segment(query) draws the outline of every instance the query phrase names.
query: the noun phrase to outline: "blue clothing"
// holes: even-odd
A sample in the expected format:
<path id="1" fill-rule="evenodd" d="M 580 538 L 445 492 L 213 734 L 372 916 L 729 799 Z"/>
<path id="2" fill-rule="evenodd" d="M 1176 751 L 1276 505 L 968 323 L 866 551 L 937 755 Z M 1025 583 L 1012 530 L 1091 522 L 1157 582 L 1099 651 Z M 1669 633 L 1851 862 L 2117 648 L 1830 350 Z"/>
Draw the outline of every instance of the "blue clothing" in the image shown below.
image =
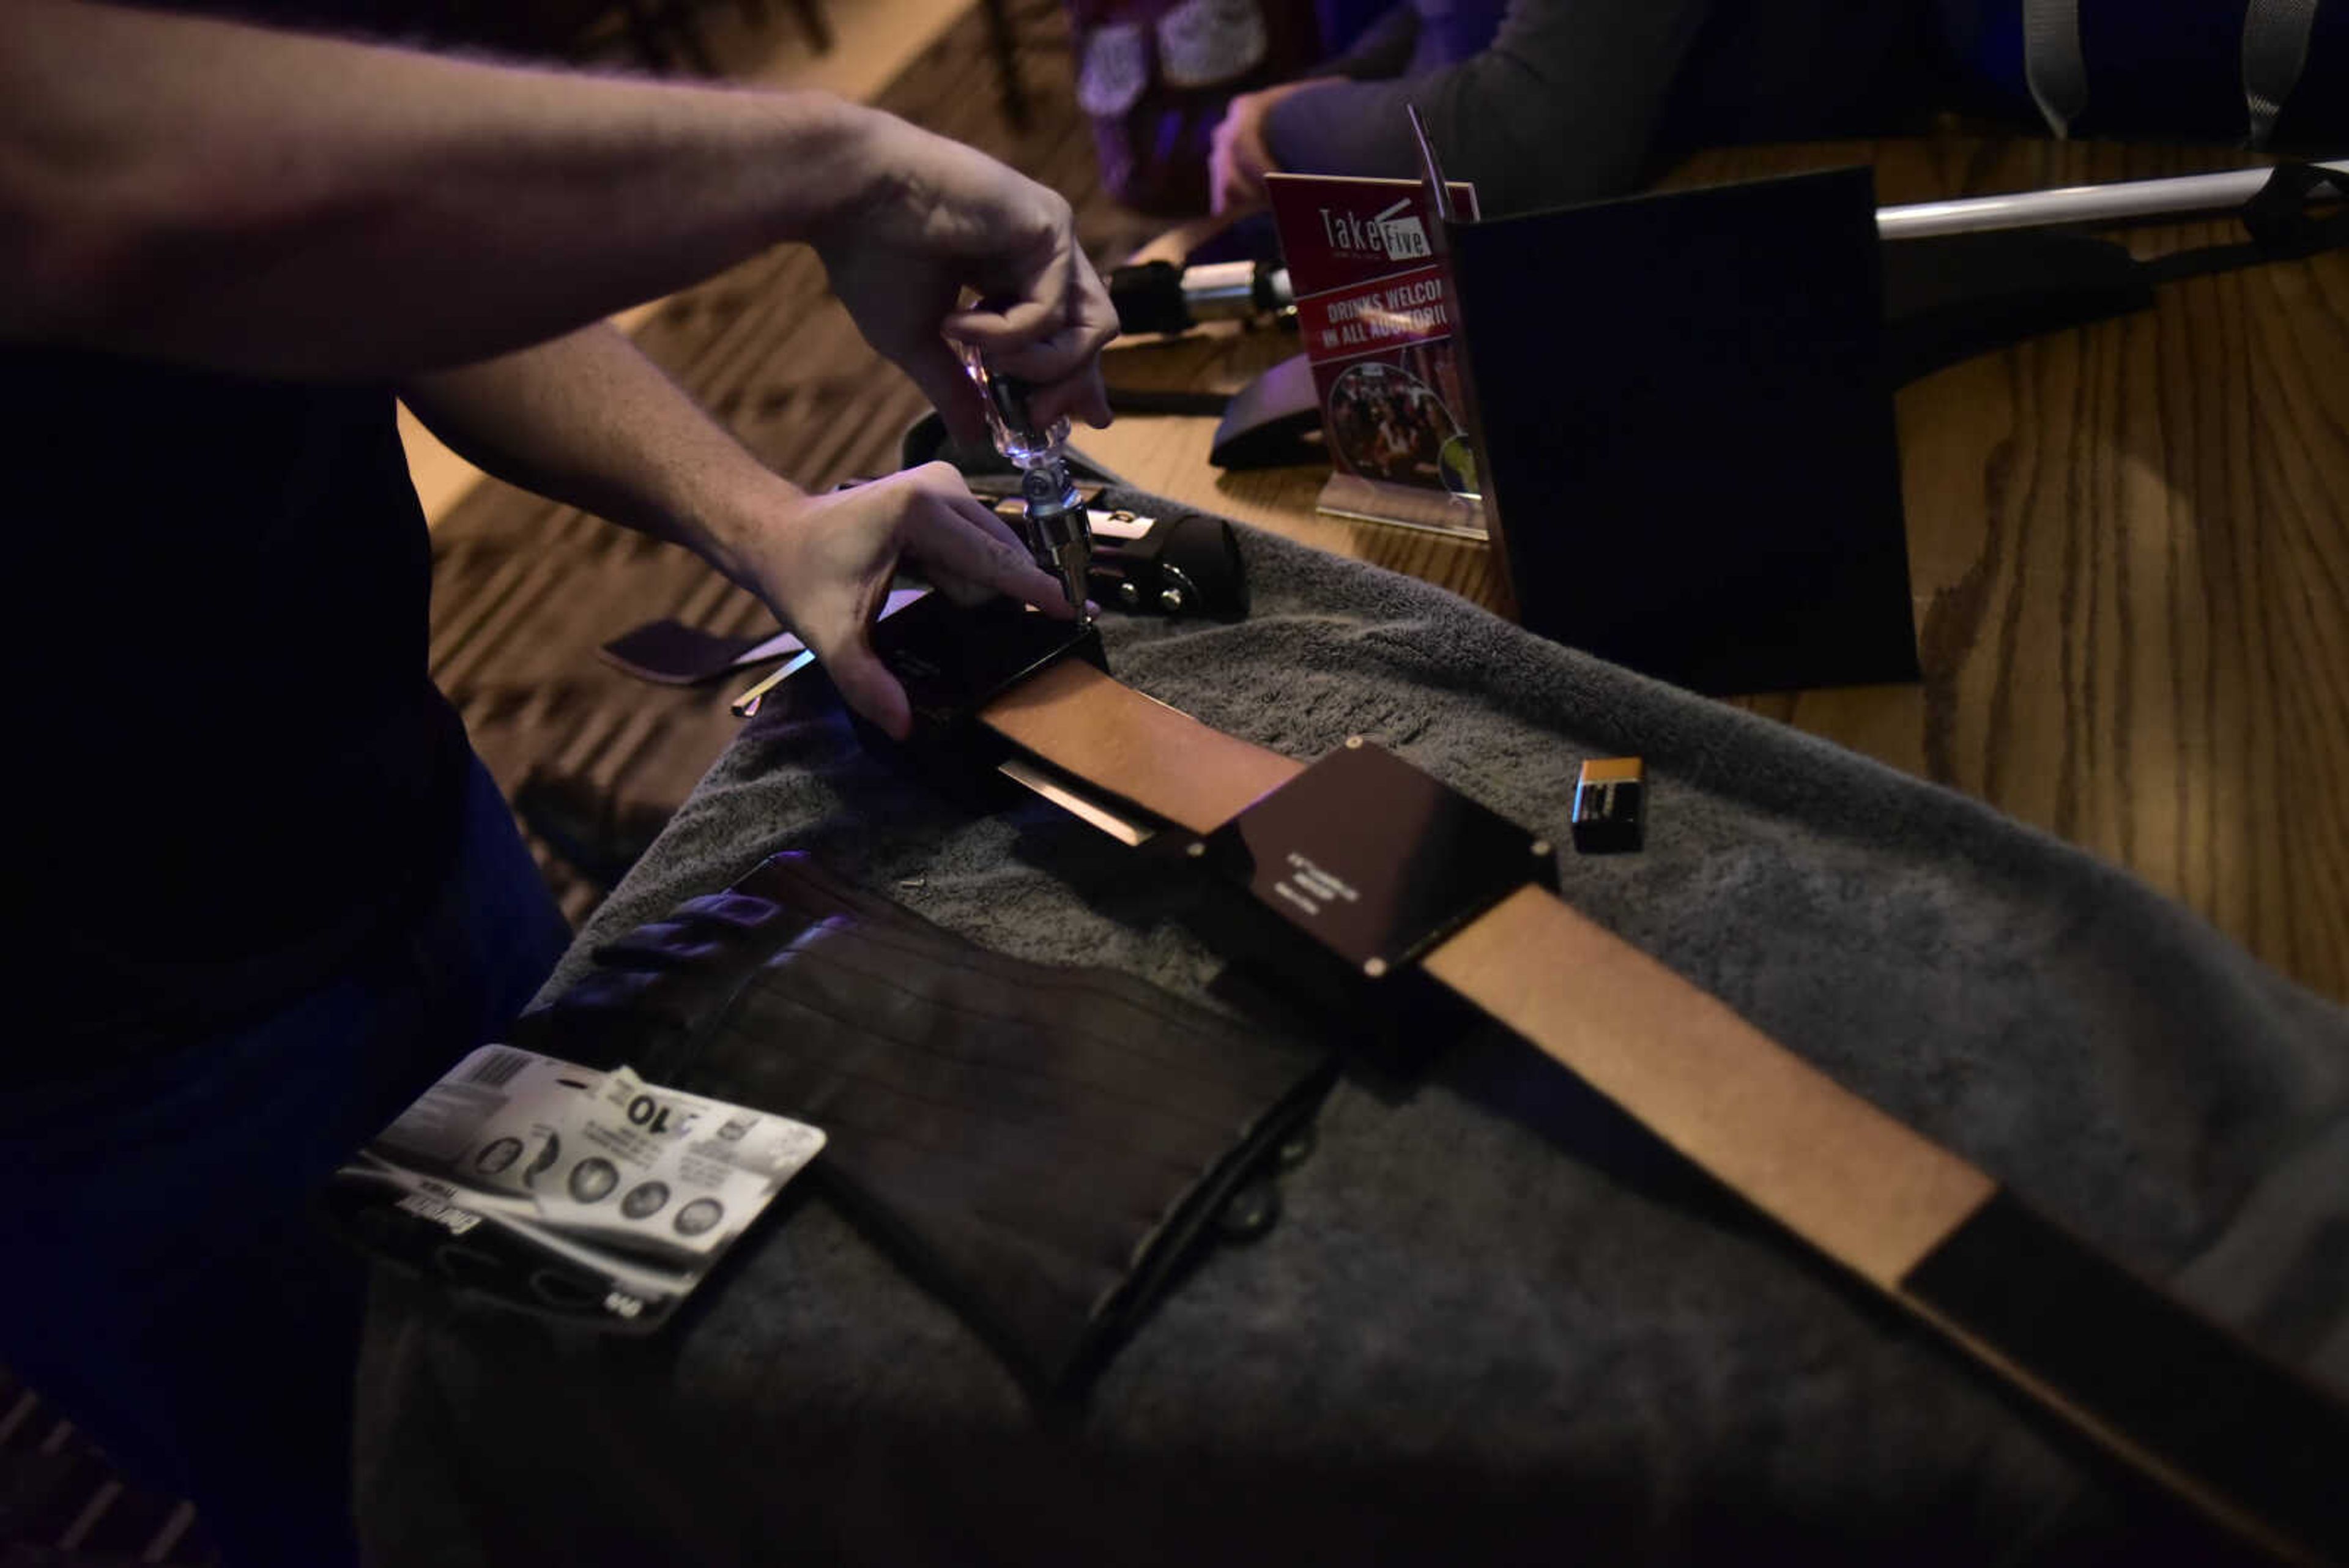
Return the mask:
<path id="1" fill-rule="evenodd" d="M 1299 171 L 1417 177 L 1419 163 L 1404 106 L 1417 107 L 1451 176 L 1475 182 L 1486 217 L 1621 194 L 1640 184 L 1660 160 L 1692 145 L 1882 131 L 1914 115 L 1928 96 L 1918 88 L 1927 57 L 1923 13 L 1914 5 L 1874 0 L 1511 0 L 1502 15 L 1480 0 L 1417 0 L 1364 36 L 1334 68 L 1354 78 L 1286 97 L 1265 118 L 1265 139 L 1279 168 Z"/>
<path id="2" fill-rule="evenodd" d="M 1267 114 L 1264 135 L 1278 167 L 1294 171 L 1417 177 L 1420 164 L 1403 107 L 1419 109 L 1450 176 L 1476 183 L 1483 213 L 1493 216 L 1626 194 L 1670 161 L 1702 146 L 1900 133 L 1941 106 L 1994 115 L 2035 131 L 2043 123 L 2025 86 L 2021 0 L 1509 0 L 1498 14 L 1493 0 L 1407 0 L 1368 25 L 1349 12 L 1346 53 L 1325 68 L 1350 78 L 1287 97 Z M 2240 140 L 2251 130 L 2240 66 L 2245 0 L 2081 0 L 2077 18 L 2087 79 L 2086 106 L 2073 133 Z M 2275 126 L 2274 145 L 2336 148 L 2349 123 L 2349 4 L 2317 9 L 2304 68 Z"/>
<path id="3" fill-rule="evenodd" d="M 0 345 L 0 517 L 10 528 L 16 625 L 44 671 L 17 688 L 16 731 L 58 776 L 43 793 L 44 827 L 17 854 L 14 889 L 35 918 L 16 995 L 70 1035 L 71 1051 L 36 1050 L 24 1035 L 0 1044 L 0 1085 L 129 1061 L 254 1022 L 342 971 L 355 954 L 414 920 L 447 873 L 470 755 L 460 722 L 428 679 L 429 533 L 409 478 L 388 387 L 299 385 L 65 348 Z M 341 857 L 358 824 L 372 853 L 362 868 Z"/>
<path id="4" fill-rule="evenodd" d="M 0 1184 L 37 1199 L 0 1213 L 0 1256 L 8 1259 L 12 1288 L 0 1294 L 0 1356 L 73 1417 L 130 1474 L 158 1490 L 190 1496 L 232 1567 L 323 1568 L 356 1557 L 349 1515 L 352 1386 L 364 1273 L 360 1259 L 316 1223 L 311 1199 L 326 1174 L 460 1056 L 504 1030 L 551 970 L 569 938 L 495 784 L 476 760 L 465 793 L 460 846 L 453 867 L 418 919 L 374 942 L 335 977 L 257 1022 L 69 1081 L 42 1083 L 0 1097 Z M 352 853 L 349 875 L 368 875 L 369 856 Z"/>
<path id="5" fill-rule="evenodd" d="M 2239 143 L 2249 130 L 2242 53 L 2247 0 L 2080 0 L 2075 12 L 2081 57 L 2087 75 L 2085 106 L 2070 129 L 2076 137 L 2151 137 Z M 2036 129 L 2042 121 L 2026 83 L 2023 8 L 2018 0 L 1931 0 L 1940 47 L 1949 63 L 1950 99 L 1956 109 L 2004 117 Z M 2277 120 L 2271 146 L 2334 154 L 2349 127 L 2349 6 L 2329 2 L 2315 7 L 2302 75 Z"/>

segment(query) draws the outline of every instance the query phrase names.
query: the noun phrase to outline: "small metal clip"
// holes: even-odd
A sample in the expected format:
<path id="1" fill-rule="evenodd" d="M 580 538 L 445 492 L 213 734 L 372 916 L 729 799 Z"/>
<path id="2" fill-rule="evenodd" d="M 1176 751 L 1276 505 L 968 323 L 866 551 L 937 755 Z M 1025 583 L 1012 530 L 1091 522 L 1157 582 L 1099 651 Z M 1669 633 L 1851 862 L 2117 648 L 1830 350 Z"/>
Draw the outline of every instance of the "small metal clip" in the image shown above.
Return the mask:
<path id="1" fill-rule="evenodd" d="M 744 691 L 730 703 L 730 710 L 737 718 L 749 719 L 759 711 L 764 699 L 785 680 L 815 660 L 812 650 L 803 649 L 766 677 Z"/>

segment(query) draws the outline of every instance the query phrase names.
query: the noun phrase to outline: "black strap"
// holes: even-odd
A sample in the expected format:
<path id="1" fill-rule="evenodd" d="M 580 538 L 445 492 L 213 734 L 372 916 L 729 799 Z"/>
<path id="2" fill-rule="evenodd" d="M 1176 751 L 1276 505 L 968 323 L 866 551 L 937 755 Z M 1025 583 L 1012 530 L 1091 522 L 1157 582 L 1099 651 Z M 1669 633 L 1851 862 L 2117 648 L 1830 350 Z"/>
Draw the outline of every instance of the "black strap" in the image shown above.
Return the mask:
<path id="1" fill-rule="evenodd" d="M 2197 248 L 2139 263 L 2116 242 L 2057 229 L 2024 229 L 1889 242 L 1885 246 L 1886 374 L 1895 387 L 1954 363 L 2041 335 L 2150 308 L 2160 285 L 2349 247 L 2349 203 L 2322 211 L 2327 192 L 2349 193 L 2349 176 L 2315 164 L 2281 163 L 2238 214 L 2250 237 L 2243 242 Z"/>
<path id="2" fill-rule="evenodd" d="M 2240 209 L 2240 217 L 2250 236 L 2246 242 L 2183 251 L 2138 265 L 2141 272 L 2155 286 L 2277 261 L 2302 259 L 2349 245 L 2349 200 L 2320 214 L 2314 204 L 2327 196 L 2349 198 L 2349 175 L 2317 165 L 2294 162 L 2277 165 L 2267 182 Z"/>

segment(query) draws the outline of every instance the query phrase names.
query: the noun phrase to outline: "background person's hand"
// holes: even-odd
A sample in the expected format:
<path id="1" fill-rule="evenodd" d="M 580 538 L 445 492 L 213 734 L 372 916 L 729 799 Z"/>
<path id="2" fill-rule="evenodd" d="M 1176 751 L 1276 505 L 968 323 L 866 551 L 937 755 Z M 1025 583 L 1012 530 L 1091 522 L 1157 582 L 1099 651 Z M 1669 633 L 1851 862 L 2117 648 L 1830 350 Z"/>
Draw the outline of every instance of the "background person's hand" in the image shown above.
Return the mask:
<path id="1" fill-rule="evenodd" d="M 1111 418 L 1098 364 L 1099 351 L 1118 331 L 1108 293 L 1077 244 L 1071 210 L 1064 198 L 976 151 L 885 117 L 876 121 L 871 154 L 883 171 L 880 193 L 811 235 L 835 289 L 869 342 L 913 378 L 960 441 L 986 444 L 985 409 L 947 337 L 982 348 L 999 369 L 1031 383 L 1033 412 L 1046 425 L 1065 414 L 1103 427 Z M 964 307 L 965 289 L 979 297 L 977 306 Z"/>
<path id="2" fill-rule="evenodd" d="M 843 491 L 803 495 L 779 480 L 728 504 L 740 514 L 718 529 L 730 541 L 719 563 L 734 580 L 759 595 L 815 654 L 849 705 L 885 732 L 903 740 L 911 726 L 906 693 L 873 650 L 870 635 L 901 558 L 913 564 L 936 589 L 967 605 L 1008 594 L 1063 620 L 1075 616 L 1058 581 L 1037 567 L 1010 526 L 970 493 L 961 475 L 947 463 L 933 462 Z"/>
<path id="3" fill-rule="evenodd" d="M 1208 181 L 1212 211 L 1218 215 L 1248 211 L 1264 204 L 1267 198 L 1262 178 L 1266 173 L 1282 171 L 1265 138 L 1266 120 L 1272 108 L 1292 93 L 1322 84 L 1327 78 L 1308 78 L 1236 96 L 1211 134 Z"/>

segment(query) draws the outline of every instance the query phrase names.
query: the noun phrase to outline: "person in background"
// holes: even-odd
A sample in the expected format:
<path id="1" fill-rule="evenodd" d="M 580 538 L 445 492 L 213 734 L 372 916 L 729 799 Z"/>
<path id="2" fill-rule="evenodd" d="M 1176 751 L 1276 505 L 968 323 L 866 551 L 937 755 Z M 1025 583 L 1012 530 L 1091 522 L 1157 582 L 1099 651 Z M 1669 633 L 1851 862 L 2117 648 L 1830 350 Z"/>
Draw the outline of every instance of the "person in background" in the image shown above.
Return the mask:
<path id="1" fill-rule="evenodd" d="M 1239 212 L 1263 202 L 1262 175 L 1278 171 L 1416 178 L 1419 164 L 1403 106 L 1419 107 L 1450 177 L 1474 182 L 1487 217 L 1617 195 L 1636 189 L 1666 162 L 1702 146 L 1911 132 L 1934 110 L 1951 109 L 2064 134 L 2155 136 L 2282 146 L 2337 144 L 2349 135 L 2349 4 L 2321 4 L 2304 20 L 2307 33 L 2275 47 L 2240 0 L 2082 0 L 2070 31 L 2044 28 L 2035 13 L 2069 13 L 2052 0 L 1407 0 L 1371 24 L 1350 50 L 1309 78 L 1237 96 L 1212 134 L 1208 182 L 1215 212 Z"/>
<path id="2" fill-rule="evenodd" d="M 362 1270 L 309 1221 L 306 1199 L 336 1163 L 527 1002 L 568 940 L 504 805 L 426 671 L 429 544 L 394 426 L 394 395 L 490 472 L 698 551 L 804 637 L 851 705 L 893 733 L 907 729 L 906 697 L 872 651 L 866 630 L 901 559 L 965 600 L 1009 593 L 1062 618 L 1074 612 L 1005 527 L 941 464 L 814 496 L 765 469 L 602 318 L 789 240 L 812 244 L 864 336 L 915 379 L 961 438 L 983 441 L 982 410 L 948 342 L 974 343 L 1034 386 L 1037 415 L 1108 420 L 1096 359 L 1116 323 L 1061 198 L 978 153 L 840 99 L 526 70 L 105 4 L 13 0 L 0 6 L 0 444 L 16 659 L 13 752 L 39 806 L 16 844 L 8 1041 L 0 1047 L 0 1184 L 25 1199 L 0 1214 L 0 1355 L 150 1486 L 193 1498 L 231 1564 L 321 1568 L 351 1559 L 349 1419 Z"/>

